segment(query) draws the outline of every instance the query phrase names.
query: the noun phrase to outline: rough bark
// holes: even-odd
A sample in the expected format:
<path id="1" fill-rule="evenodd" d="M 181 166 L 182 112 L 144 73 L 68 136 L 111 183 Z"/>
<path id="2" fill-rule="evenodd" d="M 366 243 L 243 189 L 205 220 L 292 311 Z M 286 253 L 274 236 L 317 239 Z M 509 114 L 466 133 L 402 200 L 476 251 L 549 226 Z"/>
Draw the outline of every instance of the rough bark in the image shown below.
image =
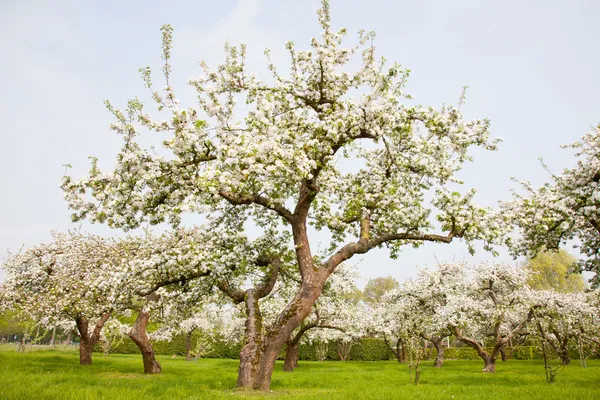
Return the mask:
<path id="1" fill-rule="evenodd" d="M 262 356 L 260 361 L 254 386 L 255 389 L 269 391 L 271 378 L 278 355 L 287 340 L 291 334 L 309 314 L 318 297 L 322 292 L 325 281 L 329 275 L 328 271 L 321 270 L 305 275 L 300 289 L 294 298 L 280 315 L 273 325 L 267 332 L 261 346 L 261 350 Z"/>
<path id="2" fill-rule="evenodd" d="M 92 355 L 94 344 L 91 344 L 90 341 L 83 338 L 81 338 L 80 341 L 79 351 L 80 359 L 80 365 L 91 365 L 92 363 Z"/>
<path id="3" fill-rule="evenodd" d="M 437 353 L 436 354 L 436 358 L 435 358 L 433 366 L 437 368 L 441 368 L 443 364 L 444 358 L 444 348 L 442 344 L 443 337 L 438 340 L 431 340 L 431 341 L 435 348 Z"/>
<path id="4" fill-rule="evenodd" d="M 571 358 L 568 349 L 562 349 L 562 350 L 560 354 L 561 360 L 562 365 L 569 365 L 571 361 Z"/>
<path id="5" fill-rule="evenodd" d="M 285 359 L 283 369 L 283 371 L 287 372 L 291 372 L 298 366 L 299 354 L 299 344 L 297 343 L 287 342 L 286 344 Z"/>
<path id="6" fill-rule="evenodd" d="M 54 345 L 55 341 L 56 333 L 56 327 L 54 327 L 52 331 L 52 334 L 49 345 Z"/>
<path id="7" fill-rule="evenodd" d="M 191 359 L 191 342 L 193 330 L 192 330 L 187 333 L 185 342 L 186 346 L 186 361 L 190 361 Z"/>
<path id="8" fill-rule="evenodd" d="M 387 348 L 396 358 L 398 363 L 400 363 L 404 362 L 404 361 L 401 349 L 401 339 L 399 338 L 396 343 L 395 348 L 391 345 L 386 335 L 385 334 L 383 338 L 385 344 Z"/>
<path id="9" fill-rule="evenodd" d="M 138 347 L 142 355 L 144 369 L 144 373 L 149 374 L 157 374 L 161 373 L 162 369 L 161 365 L 156 361 L 155 354 L 150 341 L 146 333 L 147 324 L 150 318 L 150 313 L 146 308 L 142 308 L 139 313 L 133 326 L 128 335 Z"/>
<path id="10" fill-rule="evenodd" d="M 101 330 L 111 314 L 106 313 L 100 318 L 90 335 L 89 328 L 89 320 L 83 316 L 76 317 L 76 326 L 80 336 L 79 352 L 80 354 L 80 365 L 92 365 L 92 355 L 93 349 L 100 337 Z"/>
<path id="11" fill-rule="evenodd" d="M 237 384 L 238 387 L 251 388 L 253 387 L 258 365 L 261 357 L 260 348 L 262 329 L 262 318 L 256 294 L 253 289 L 247 289 L 245 297 L 246 312 L 245 333 L 245 342 L 241 350 Z"/>
<path id="12" fill-rule="evenodd" d="M 496 358 L 494 358 L 490 356 L 484 355 L 486 356 L 482 356 L 482 357 L 484 361 L 484 367 L 483 372 L 493 373 L 495 372 L 496 364 Z"/>
<path id="13" fill-rule="evenodd" d="M 217 284 L 220 290 L 228 296 L 236 303 L 245 302 L 246 317 L 244 337 L 244 344 L 240 353 L 240 362 L 238 372 L 237 386 L 244 388 L 256 388 L 256 380 L 261 360 L 264 354 L 264 342 L 262 322 L 262 316 L 259 304 L 259 299 L 268 295 L 273 289 L 277 279 L 281 262 L 277 257 L 260 257 L 257 261 L 257 265 L 262 266 L 269 266 L 270 268 L 263 281 L 254 288 L 251 288 L 244 291 L 231 287 L 227 281 L 219 281 Z"/>
<path id="14" fill-rule="evenodd" d="M 484 362 L 484 367 L 482 371 L 485 372 L 491 373 L 495 372 L 495 364 L 497 355 L 500 349 L 497 343 L 494 347 L 492 354 L 487 353 L 487 351 L 475 340 L 468 337 L 463 336 L 461 332 L 458 328 L 454 327 L 453 331 L 457 339 L 475 349 Z"/>
<path id="15" fill-rule="evenodd" d="M 503 362 L 507 361 L 508 359 L 508 358 L 506 354 L 505 347 L 503 346 L 500 350 L 501 358 Z"/>

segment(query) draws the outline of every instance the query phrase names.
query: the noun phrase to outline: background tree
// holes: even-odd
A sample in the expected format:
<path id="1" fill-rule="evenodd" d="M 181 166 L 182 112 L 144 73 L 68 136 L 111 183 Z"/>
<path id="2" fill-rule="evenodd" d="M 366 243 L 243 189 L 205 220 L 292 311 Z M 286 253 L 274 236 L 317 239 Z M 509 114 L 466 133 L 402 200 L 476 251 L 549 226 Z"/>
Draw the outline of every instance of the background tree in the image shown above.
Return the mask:
<path id="1" fill-rule="evenodd" d="M 579 273 L 571 273 L 570 269 L 573 267 L 577 260 L 565 250 L 561 249 L 557 251 L 541 251 L 534 257 L 528 260 L 524 263 L 524 267 L 531 272 L 528 283 L 531 288 L 538 290 L 546 290 L 553 289 L 559 292 L 583 292 L 586 288 L 586 284 L 583 275 Z"/>
<path id="2" fill-rule="evenodd" d="M 560 358 L 563 366 L 571 363 L 570 350 L 577 348 L 576 344 L 583 330 L 596 318 L 593 306 L 587 302 L 587 296 L 583 293 L 562 293 L 552 289 L 537 292 L 534 296 L 540 307 L 535 310 L 535 315 L 533 331 L 537 331 L 537 334 L 544 343 L 553 349 Z"/>
<path id="3" fill-rule="evenodd" d="M 364 300 L 369 303 L 376 303 L 380 302 L 385 293 L 395 289 L 399 288 L 399 282 L 394 278 L 390 276 L 386 277 L 378 277 L 370 279 L 365 286 L 363 292 Z"/>
<path id="4" fill-rule="evenodd" d="M 495 372 L 496 360 L 504 348 L 514 337 L 520 333 L 533 318 L 535 309 L 539 307 L 526 283 L 528 276 L 527 271 L 522 268 L 515 268 L 506 264 L 496 264 L 482 263 L 475 266 L 471 272 L 471 276 L 467 283 L 467 290 L 460 291 L 454 291 L 454 295 L 448 299 L 448 303 L 440 313 L 448 318 L 448 325 L 451 331 L 458 340 L 475 349 L 484 362 L 484 372 Z M 491 351 L 486 350 L 486 344 L 491 345 Z"/>
<path id="5" fill-rule="evenodd" d="M 246 46 L 226 46 L 225 62 L 214 69 L 203 63 L 204 76 L 188 81 L 198 94 L 198 107 L 181 108 L 170 81 L 171 65 L 172 27 L 163 26 L 163 70 L 167 84 L 164 92 L 153 91 L 149 67 L 141 71 L 159 111 L 171 112 L 166 120 L 154 121 L 139 99 L 129 101 L 124 112 L 106 103 L 116 120 L 110 127 L 125 139 L 113 173 L 102 173 L 94 159 L 89 176 L 77 181 L 66 175 L 61 184 L 75 220 L 86 218 L 94 222 L 105 222 L 113 227 L 129 229 L 144 223 L 179 222 L 183 212 L 198 212 L 216 216 L 236 215 L 235 228 L 244 229 L 243 221 L 250 220 L 257 226 L 290 231 L 301 283 L 296 294 L 282 310 L 261 343 L 258 369 L 251 387 L 267 391 L 277 357 L 292 332 L 308 317 L 329 276 L 343 261 L 386 245 L 394 257 L 404 245 L 418 246 L 425 242 L 446 243 L 463 238 L 472 252 L 475 240 L 482 240 L 487 251 L 501 236 L 501 226 L 495 222 L 490 210 L 473 204 L 475 190 L 458 190 L 461 181 L 455 175 L 471 158 L 470 151 L 474 146 L 495 151 L 498 141 L 490 139 L 487 119 L 466 121 L 458 108 L 446 104 L 439 109 L 412 104 L 404 88 L 410 71 L 397 64 L 390 65 L 375 55 L 374 34 L 361 31 L 356 46 L 342 47 L 347 30 L 333 31 L 328 0 L 323 0 L 318 16 L 322 36 L 310 40 L 310 49 L 300 52 L 290 41 L 286 45 L 290 55 L 290 73 L 283 75 L 269 59 L 268 66 L 273 76 L 264 81 L 246 70 Z M 330 233 L 328 246 L 317 256 L 312 250 L 308 225 Z M 143 144 L 153 142 L 137 139 L 143 131 L 156 133 L 165 150 L 157 152 Z M 358 54 L 360 67 L 349 73 L 350 60 Z M 247 106 L 235 107 L 240 98 Z M 358 166 L 348 171 L 348 165 Z"/>
<path id="6" fill-rule="evenodd" d="M 92 364 L 92 351 L 100 336 L 102 328 L 115 308 L 111 296 L 111 277 L 127 256 L 118 241 L 105 239 L 94 235 L 87 235 L 77 232 L 53 233 L 51 242 L 36 245 L 9 256 L 2 267 L 6 272 L 6 280 L 3 285 L 5 302 L 12 308 L 18 311 L 23 318 L 27 318 L 42 326 L 52 328 L 70 321 L 75 323 L 80 337 L 80 364 L 87 365 Z"/>
<path id="7" fill-rule="evenodd" d="M 503 203 L 504 217 L 509 223 L 517 225 L 521 235 L 516 241 L 508 241 L 515 255 L 527 255 L 532 257 L 544 249 L 556 250 L 575 238 L 581 243 L 579 247 L 582 257 L 579 261 L 577 270 L 593 271 L 592 286 L 597 286 L 600 282 L 600 224 L 600 125 L 597 125 L 578 142 L 566 147 L 576 149 L 577 164 L 573 167 L 565 169 L 559 174 L 551 174 L 551 181 L 537 189 L 528 181 L 521 182 L 525 194 L 514 193 L 512 202 Z"/>

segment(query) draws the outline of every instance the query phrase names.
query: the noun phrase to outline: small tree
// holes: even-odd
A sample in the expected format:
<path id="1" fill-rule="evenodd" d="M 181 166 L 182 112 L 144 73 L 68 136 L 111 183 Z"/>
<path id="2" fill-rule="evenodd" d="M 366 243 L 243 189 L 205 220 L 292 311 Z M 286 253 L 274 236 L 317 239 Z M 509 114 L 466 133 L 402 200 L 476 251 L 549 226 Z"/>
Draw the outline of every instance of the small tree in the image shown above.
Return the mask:
<path id="1" fill-rule="evenodd" d="M 582 293 L 561 293 L 551 290 L 537 292 L 535 295 L 537 303 L 542 306 L 536 310 L 535 317 L 535 324 L 542 343 L 552 348 L 559 356 L 563 365 L 569 365 L 571 360 L 570 351 L 574 346 L 573 339 L 577 339 L 581 331 L 582 327 L 587 325 L 588 320 L 594 318 L 594 311 L 590 304 L 586 303 L 586 295 Z"/>
<path id="2" fill-rule="evenodd" d="M 3 267 L 7 275 L 3 286 L 6 301 L 24 317 L 30 319 L 43 326 L 53 327 L 67 320 L 75 322 L 80 338 L 80 364 L 87 365 L 92 364 L 92 351 L 100 336 L 102 328 L 116 307 L 110 296 L 110 277 L 126 256 L 118 241 L 104 239 L 97 236 L 73 232 L 70 233 L 53 233 L 51 242 L 30 247 L 8 257 Z"/>
<path id="3" fill-rule="evenodd" d="M 520 333 L 533 318 L 535 309 L 540 306 L 532 301 L 531 291 L 526 284 L 528 273 L 523 268 L 515 268 L 505 264 L 493 264 L 483 263 L 476 265 L 473 269 L 471 278 L 468 282 L 469 290 L 461 293 L 455 292 L 442 312 L 448 319 L 449 328 L 458 340 L 475 349 L 484 362 L 483 372 L 495 372 L 496 361 L 498 356 L 511 339 Z M 492 348 L 491 353 L 485 349 L 486 341 Z"/>

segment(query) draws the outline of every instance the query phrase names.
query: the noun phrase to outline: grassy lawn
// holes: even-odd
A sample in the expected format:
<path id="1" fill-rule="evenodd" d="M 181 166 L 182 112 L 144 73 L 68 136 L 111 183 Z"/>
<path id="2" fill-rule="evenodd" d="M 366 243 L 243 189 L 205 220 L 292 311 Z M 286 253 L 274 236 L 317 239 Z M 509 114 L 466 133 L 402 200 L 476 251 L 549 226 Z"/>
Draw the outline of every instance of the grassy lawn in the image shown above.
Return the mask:
<path id="1" fill-rule="evenodd" d="M 92 367 L 79 367 L 77 351 L 38 350 L 26 353 L 15 353 L 13 345 L 0 345 L 0 399 L 36 399 L 179 399 L 265 398 L 318 399 L 508 399 L 513 400 L 536 399 L 600 399 L 600 360 L 591 360 L 587 369 L 580 368 L 577 359 L 559 375 L 556 384 L 546 384 L 543 365 L 540 361 L 519 361 L 499 362 L 496 374 L 481 374 L 482 363 L 474 361 L 447 361 L 441 370 L 425 366 L 419 386 L 410 385 L 407 366 L 392 362 L 302 362 L 294 373 L 283 373 L 279 362 L 272 383 L 272 394 L 248 394 L 234 390 L 237 367 L 237 360 L 209 359 L 187 362 L 181 358 L 159 357 L 164 373 L 158 376 L 145 376 L 142 372 L 141 356 L 132 355 L 111 355 L 105 358 L 96 353 Z"/>

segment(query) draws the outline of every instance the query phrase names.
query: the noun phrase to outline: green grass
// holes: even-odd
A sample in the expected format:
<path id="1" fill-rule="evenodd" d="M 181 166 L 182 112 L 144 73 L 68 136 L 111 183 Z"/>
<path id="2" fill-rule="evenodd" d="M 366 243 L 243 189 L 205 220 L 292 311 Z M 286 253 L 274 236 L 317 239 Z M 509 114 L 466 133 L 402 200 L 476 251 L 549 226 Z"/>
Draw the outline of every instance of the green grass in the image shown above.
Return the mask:
<path id="1" fill-rule="evenodd" d="M 272 394 L 250 394 L 234 390 L 237 368 L 237 360 L 205 359 L 188 362 L 181 358 L 159 357 L 164 373 L 157 376 L 145 376 L 142 372 L 141 357 L 136 355 L 111 355 L 105 358 L 100 354 L 94 354 L 94 364 L 90 367 L 78 366 L 78 355 L 76 351 L 37 350 L 25 353 L 15 353 L 13 345 L 0 345 L 0 399 L 33 399 L 37 400 L 52 399 L 225 399 L 245 398 L 326 399 L 507 399 L 514 400 L 537 399 L 600 399 L 600 360 L 590 360 L 588 369 L 582 369 L 576 360 L 559 375 L 556 383 L 546 384 L 543 365 L 540 361 L 519 361 L 499 362 L 495 375 L 481 373 L 482 363 L 475 361 L 447 361 L 442 369 L 424 367 L 420 385 L 410 385 L 407 366 L 393 362 L 301 362 L 299 368 L 292 373 L 283 373 L 279 362 L 272 380 Z"/>

